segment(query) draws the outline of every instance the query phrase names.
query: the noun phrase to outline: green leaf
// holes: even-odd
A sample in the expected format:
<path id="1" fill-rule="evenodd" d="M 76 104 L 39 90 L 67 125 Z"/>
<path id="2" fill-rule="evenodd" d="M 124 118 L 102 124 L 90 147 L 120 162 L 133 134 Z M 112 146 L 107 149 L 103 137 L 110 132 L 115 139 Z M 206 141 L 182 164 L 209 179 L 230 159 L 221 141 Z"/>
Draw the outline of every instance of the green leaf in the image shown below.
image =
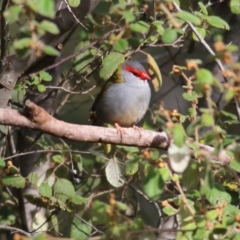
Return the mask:
<path id="1" fill-rule="evenodd" d="M 164 31 L 164 29 L 162 25 L 163 25 L 163 22 L 161 21 L 154 21 L 152 24 L 156 29 L 159 35 L 163 35 Z"/>
<path id="2" fill-rule="evenodd" d="M 64 160 L 63 156 L 59 154 L 57 154 L 52 157 L 53 161 L 55 161 L 57 163 L 62 163 Z"/>
<path id="3" fill-rule="evenodd" d="M 206 36 L 206 29 L 200 27 L 196 27 L 196 29 L 200 36 L 204 39 Z M 192 36 L 193 40 L 197 41 L 198 43 L 199 39 L 195 33 L 193 32 L 192 31 Z"/>
<path id="4" fill-rule="evenodd" d="M 168 216 L 171 216 L 176 214 L 177 212 L 177 210 L 170 205 L 165 207 L 161 210 Z"/>
<path id="5" fill-rule="evenodd" d="M 201 117 L 202 124 L 205 126 L 213 126 L 215 123 L 213 116 L 207 113 L 204 113 Z"/>
<path id="6" fill-rule="evenodd" d="M 229 102 L 232 98 L 233 100 L 234 95 L 235 97 L 235 93 L 232 89 L 228 89 L 225 93 L 224 98 L 226 102 Z"/>
<path id="7" fill-rule="evenodd" d="M 205 69 L 199 69 L 196 73 L 196 80 L 198 80 L 194 82 L 194 90 L 197 92 L 205 92 L 205 86 L 206 84 L 211 85 L 214 83 L 214 79 L 212 74 L 209 70 Z"/>
<path id="8" fill-rule="evenodd" d="M 52 77 L 48 72 L 42 71 L 40 73 L 40 78 L 45 81 L 51 81 L 52 79 Z"/>
<path id="9" fill-rule="evenodd" d="M 39 76 L 36 75 L 32 77 L 32 82 L 28 84 L 31 85 L 38 85 L 40 83 L 40 79 Z"/>
<path id="10" fill-rule="evenodd" d="M 20 15 L 22 12 L 22 8 L 21 6 L 13 5 L 14 6 L 10 6 L 4 13 L 4 16 L 8 22 L 9 24 L 10 22 L 10 24 L 15 22 L 19 20 Z"/>
<path id="11" fill-rule="evenodd" d="M 0 169 L 3 169 L 5 167 L 6 163 L 0 156 Z"/>
<path id="12" fill-rule="evenodd" d="M 149 26 L 146 22 L 142 21 L 138 21 L 138 22 L 130 24 L 130 29 L 135 32 L 140 32 L 138 33 L 146 34 L 149 30 Z"/>
<path id="13" fill-rule="evenodd" d="M 165 30 L 162 37 L 162 41 L 167 44 L 170 44 L 174 42 L 177 38 L 177 34 L 176 30 L 169 28 Z"/>
<path id="14" fill-rule="evenodd" d="M 58 217 L 56 215 L 52 215 L 50 219 L 50 223 L 53 228 L 55 232 L 59 232 L 60 231 L 59 228 L 60 227 L 59 224 Z"/>
<path id="15" fill-rule="evenodd" d="M 208 15 L 208 12 L 206 7 L 205 6 L 202 2 L 198 2 L 198 6 L 199 6 L 201 10 L 204 15 Z"/>
<path id="16" fill-rule="evenodd" d="M 81 196 L 77 195 L 73 195 L 75 196 L 72 196 L 70 200 L 73 204 L 77 205 L 81 205 L 86 203 L 86 199 Z"/>
<path id="17" fill-rule="evenodd" d="M 178 17 L 183 20 L 187 22 L 190 22 L 196 25 L 200 25 L 201 23 L 201 19 L 198 17 L 194 15 L 193 14 L 183 10 L 179 12 L 175 15 Z"/>
<path id="18" fill-rule="evenodd" d="M 45 92 L 46 90 L 46 89 L 45 85 L 41 84 L 40 84 L 36 86 L 38 87 L 37 88 L 39 92 Z"/>
<path id="19" fill-rule="evenodd" d="M 185 131 L 182 125 L 180 124 L 175 124 L 173 131 L 173 135 L 174 143 L 178 146 L 180 147 L 183 146 L 183 145 L 185 141 L 186 136 Z"/>
<path id="20" fill-rule="evenodd" d="M 212 84 L 213 82 L 213 76 L 211 72 L 209 70 L 205 69 L 199 69 L 196 74 L 196 79 L 201 82 L 208 84 Z"/>
<path id="21" fill-rule="evenodd" d="M 182 94 L 182 95 L 185 100 L 186 98 L 186 100 L 191 102 L 196 99 L 196 97 L 189 93 L 185 92 Z"/>
<path id="22" fill-rule="evenodd" d="M 2 183 L 7 186 L 11 187 L 20 188 L 24 188 L 25 186 L 25 179 L 23 177 L 19 176 L 6 176 L 8 177 L 3 177 L 2 179 Z"/>
<path id="23" fill-rule="evenodd" d="M 135 174 L 138 170 L 138 162 L 134 161 L 129 161 L 126 163 L 125 174 L 129 176 L 130 176 Z"/>
<path id="24" fill-rule="evenodd" d="M 147 164 L 145 168 L 146 170 L 146 172 L 144 182 L 144 186 L 143 186 L 145 194 L 152 200 L 155 201 L 159 199 L 162 192 L 164 188 L 165 184 L 162 178 L 158 168 L 153 166 L 149 164 Z"/>
<path id="25" fill-rule="evenodd" d="M 115 187 L 120 187 L 124 185 L 125 184 L 124 171 L 124 165 L 120 163 L 118 163 L 117 159 L 113 159 L 113 158 L 108 161 L 105 171 L 106 173 L 106 177 L 109 183 Z"/>
<path id="26" fill-rule="evenodd" d="M 111 207 L 110 205 L 105 203 L 98 200 L 95 200 L 92 205 L 92 209 L 94 213 L 93 217 L 92 219 L 94 223 L 103 224 L 104 224 L 109 221 L 109 219 L 106 213 L 107 208 L 108 209 L 111 209 Z"/>
<path id="27" fill-rule="evenodd" d="M 230 8 L 232 13 L 236 14 L 240 14 L 240 0 L 231 0 L 230 3 Z"/>
<path id="28" fill-rule="evenodd" d="M 201 193 L 205 193 L 206 197 L 206 198 L 213 206 L 217 206 L 222 204 L 225 203 L 229 203 L 231 202 L 231 198 L 230 194 L 228 194 L 222 186 L 218 184 L 216 184 L 212 187 L 204 185 L 204 191 Z"/>
<path id="29" fill-rule="evenodd" d="M 15 49 L 20 49 L 29 48 L 32 41 L 32 39 L 30 38 L 22 38 L 22 39 L 14 41 L 13 46 Z"/>
<path id="30" fill-rule="evenodd" d="M 127 24 L 128 23 L 133 22 L 135 20 L 135 16 L 131 11 L 127 10 L 126 10 L 121 13 L 124 18 Z"/>
<path id="31" fill-rule="evenodd" d="M 92 62 L 93 56 L 90 50 L 91 49 L 87 49 L 87 50 L 83 52 L 77 56 L 73 59 L 74 63 L 74 67 L 76 70 L 77 71 L 82 74 L 86 72 L 88 68 L 87 69 L 88 64 L 90 64 Z M 86 47 L 91 43 L 87 40 L 88 41 L 80 41 L 80 42 L 77 46 L 75 50 L 77 50 L 75 51 L 81 50 Z M 101 52 L 98 52 L 98 56 L 100 55 L 101 57 Z M 95 58 L 95 55 L 94 56 Z"/>
<path id="32" fill-rule="evenodd" d="M 206 218 L 209 220 L 214 220 L 218 217 L 219 213 L 219 211 L 214 209 L 215 210 L 211 210 L 206 213 Z"/>
<path id="33" fill-rule="evenodd" d="M 75 190 L 72 183 L 68 180 L 63 178 L 58 178 L 55 183 L 54 186 L 55 198 L 64 203 L 67 201 L 65 200 L 71 199 L 75 194 Z"/>
<path id="34" fill-rule="evenodd" d="M 59 51 L 52 47 L 47 45 L 46 44 L 43 48 L 44 53 L 46 53 L 48 55 L 55 56 L 59 56 L 60 52 L 59 54 Z"/>
<path id="35" fill-rule="evenodd" d="M 52 190 L 50 186 L 46 183 L 42 183 L 39 190 L 40 195 L 42 195 L 42 196 L 47 198 L 51 198 L 52 194 Z"/>
<path id="36" fill-rule="evenodd" d="M 119 52 L 126 52 L 124 51 L 128 50 L 129 45 L 127 40 L 125 39 L 119 39 L 113 46 L 114 50 L 115 50 Z"/>
<path id="37" fill-rule="evenodd" d="M 172 168 L 175 172 L 180 173 L 184 172 L 185 170 L 188 166 L 190 159 L 191 159 L 190 154 L 189 148 L 185 145 L 177 146 L 179 145 L 171 144 L 169 148 L 168 149 L 168 153 L 170 164 Z"/>
<path id="38" fill-rule="evenodd" d="M 161 177 L 165 183 L 166 182 L 169 181 L 171 177 L 170 174 L 169 169 L 166 167 L 162 168 L 160 168 L 159 171 L 159 175 L 160 173 Z"/>
<path id="39" fill-rule="evenodd" d="M 81 0 L 68 0 L 68 2 L 70 6 L 75 8 L 79 6 L 81 2 Z"/>
<path id="40" fill-rule="evenodd" d="M 55 16 L 54 1 L 52 0 L 43 0 L 39 1 L 33 0 L 28 0 L 27 2 L 29 7 L 34 11 L 39 14 L 43 16 L 48 17 L 53 19 Z"/>
<path id="41" fill-rule="evenodd" d="M 52 34 L 59 34 L 59 30 L 56 24 L 47 20 L 43 20 L 40 24 L 40 26 L 43 30 Z"/>
<path id="42" fill-rule="evenodd" d="M 217 28 L 221 28 L 227 30 L 231 29 L 230 28 L 230 27 L 227 22 L 220 18 L 221 17 L 213 16 L 208 16 L 206 19 L 208 23 L 212 26 L 216 27 Z"/>
<path id="43" fill-rule="evenodd" d="M 229 166 L 235 171 L 240 173 L 240 161 L 239 161 L 235 159 L 234 159 L 230 162 Z"/>
<path id="44" fill-rule="evenodd" d="M 91 221 L 88 221 L 89 224 L 85 224 L 87 223 L 81 221 L 81 219 L 76 216 L 77 217 L 74 217 L 71 227 L 71 238 L 76 239 L 86 239 L 91 236 L 90 235 L 92 231 L 92 225 Z"/>
<path id="45" fill-rule="evenodd" d="M 189 190 L 191 190 L 196 189 L 199 183 L 200 179 L 199 175 L 199 171 L 198 167 L 199 167 L 198 163 L 194 162 L 191 162 L 185 170 L 183 174 L 182 179 L 183 186 L 187 188 L 189 192 Z M 188 180 L 191 179 L 191 181 Z M 193 195 L 192 193 L 191 196 Z"/>
<path id="46" fill-rule="evenodd" d="M 120 54 L 122 53 L 112 52 L 104 58 L 103 63 L 103 67 L 101 69 L 99 74 L 101 78 L 105 79 L 105 80 L 109 79 L 118 67 L 119 65 L 125 61 L 124 55 Z"/>
<path id="47" fill-rule="evenodd" d="M 29 182 L 35 186 L 37 186 L 37 185 L 39 178 L 38 174 L 35 172 L 33 172 L 29 174 L 28 177 Z"/>

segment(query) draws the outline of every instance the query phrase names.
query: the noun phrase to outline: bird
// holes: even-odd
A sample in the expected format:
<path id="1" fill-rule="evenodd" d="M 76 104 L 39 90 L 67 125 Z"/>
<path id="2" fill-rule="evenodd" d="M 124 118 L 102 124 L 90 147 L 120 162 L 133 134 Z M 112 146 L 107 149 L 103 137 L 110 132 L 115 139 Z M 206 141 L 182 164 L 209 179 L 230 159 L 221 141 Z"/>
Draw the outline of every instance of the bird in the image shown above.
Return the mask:
<path id="1" fill-rule="evenodd" d="M 149 74 L 140 62 L 131 60 L 127 60 L 122 64 L 120 64 L 115 72 L 105 84 L 95 99 L 95 100 L 90 111 L 90 119 L 94 125 L 98 126 L 102 126 L 105 124 L 109 124 L 113 125 L 116 129 L 120 131 L 122 127 L 134 127 L 142 120 L 146 113 L 149 106 L 151 95 L 151 91 L 149 83 L 148 83 L 151 79 Z"/>

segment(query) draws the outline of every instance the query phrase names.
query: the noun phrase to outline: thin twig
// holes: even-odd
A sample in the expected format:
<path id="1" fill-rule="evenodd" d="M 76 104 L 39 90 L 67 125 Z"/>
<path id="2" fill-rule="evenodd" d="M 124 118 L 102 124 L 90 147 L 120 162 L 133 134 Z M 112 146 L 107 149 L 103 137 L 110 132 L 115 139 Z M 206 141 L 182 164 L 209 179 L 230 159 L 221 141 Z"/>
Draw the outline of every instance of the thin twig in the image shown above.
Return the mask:
<path id="1" fill-rule="evenodd" d="M 10 156 L 9 156 L 5 158 L 2 159 L 5 160 L 5 161 L 11 159 L 22 156 L 31 154 L 44 153 L 62 153 L 66 152 L 66 153 L 68 152 L 82 154 L 93 154 L 90 152 L 85 151 L 73 150 L 58 150 L 54 149 L 54 150 L 49 149 L 47 150 L 38 150 L 26 152 L 20 153 Z"/>
<path id="2" fill-rule="evenodd" d="M 83 222 L 91 227 L 96 231 L 101 234 L 103 234 L 103 232 L 98 229 L 93 225 L 91 224 L 80 216 L 76 214 L 75 216 L 81 220 Z"/>
<path id="3" fill-rule="evenodd" d="M 154 205 L 156 208 L 160 219 L 162 216 L 162 212 L 158 203 L 159 202 L 155 202 L 149 199 L 141 190 L 137 189 L 134 185 L 130 184 L 129 185 L 133 190 L 139 194 L 144 198 L 150 203 Z"/>
<path id="4" fill-rule="evenodd" d="M 78 24 L 79 24 L 86 30 L 88 30 L 79 20 L 73 12 L 70 6 L 71 5 L 69 5 L 67 0 L 64 0 L 65 4 L 66 4 L 69 11 L 72 15 Z"/>
<path id="5" fill-rule="evenodd" d="M 64 58 L 63 58 L 59 61 L 58 62 L 44 68 L 39 71 L 33 73 L 30 75 L 34 75 L 40 73 L 40 71 L 46 71 L 56 67 L 65 62 L 71 59 L 84 52 L 98 43 L 99 43 L 104 40 L 111 34 L 122 30 L 122 28 L 120 28 L 112 30 L 105 34 L 101 37 L 84 47 L 80 50 L 75 53 L 68 56 Z"/>
<path id="6" fill-rule="evenodd" d="M 30 237 L 33 235 L 25 231 L 15 227 L 6 226 L 4 225 L 0 225 L 0 229 L 11 231 L 12 233 L 17 232 L 18 232 L 28 237 Z"/>
<path id="7" fill-rule="evenodd" d="M 179 190 L 181 196 L 182 196 L 183 203 L 185 204 L 189 211 L 192 216 L 194 216 L 194 211 L 192 207 L 190 205 L 187 198 L 186 197 L 182 188 L 179 182 L 179 180 L 173 180 L 173 181 L 178 189 L 178 192 Z M 169 173 L 172 179 L 174 179 L 174 177 L 170 169 L 169 168 Z"/>
<path id="8" fill-rule="evenodd" d="M 80 91 L 76 92 L 72 91 L 60 86 L 46 86 L 46 89 L 50 89 L 61 90 L 68 93 L 75 95 L 75 94 L 77 95 L 82 94 L 80 95 L 86 94 L 88 93 L 96 87 L 96 85 L 95 85 L 90 88 L 84 91 Z"/>

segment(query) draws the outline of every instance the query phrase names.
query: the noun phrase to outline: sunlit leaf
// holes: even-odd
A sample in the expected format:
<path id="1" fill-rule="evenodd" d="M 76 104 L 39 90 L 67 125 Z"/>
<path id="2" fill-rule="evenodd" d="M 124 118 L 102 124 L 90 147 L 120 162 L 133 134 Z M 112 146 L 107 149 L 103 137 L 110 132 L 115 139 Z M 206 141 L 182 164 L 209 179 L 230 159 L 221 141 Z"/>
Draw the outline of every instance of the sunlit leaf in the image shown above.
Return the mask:
<path id="1" fill-rule="evenodd" d="M 231 29 L 230 28 L 229 24 L 225 21 L 219 17 L 215 16 L 208 16 L 206 19 L 210 25 L 215 27 L 217 28 L 221 28 L 227 30 Z"/>
<path id="2" fill-rule="evenodd" d="M 115 187 L 120 187 L 124 185 L 125 184 L 124 171 L 124 165 L 120 163 L 118 163 L 117 159 L 110 159 L 108 162 L 105 170 L 107 179 L 109 183 Z"/>
<path id="3" fill-rule="evenodd" d="M 202 2 L 198 2 L 198 6 L 199 6 L 201 10 L 204 15 L 208 15 L 208 12 L 206 7 L 205 6 Z"/>
<path id="4" fill-rule="evenodd" d="M 146 34 L 148 32 L 149 28 L 149 26 L 146 22 L 142 21 L 138 21 L 138 22 L 130 24 L 130 29 L 133 31 L 138 32 L 144 34 Z"/>
<path id="5" fill-rule="evenodd" d="M 191 158 L 190 156 L 190 152 L 189 148 L 185 145 L 181 145 L 180 147 L 177 145 L 173 144 L 172 143 L 168 149 L 168 154 L 170 162 L 170 164 L 172 168 L 175 172 L 180 173 L 184 172 L 186 168 L 187 168 Z"/>
<path id="6" fill-rule="evenodd" d="M 68 2 L 70 6 L 75 8 L 79 6 L 81 2 L 81 0 L 68 0 Z"/>
<path id="7" fill-rule="evenodd" d="M 181 19 L 187 22 L 190 22 L 196 25 L 200 25 L 201 23 L 201 19 L 198 17 L 189 12 L 185 11 L 181 11 L 177 13 L 177 16 Z"/>
<path id="8" fill-rule="evenodd" d="M 236 14 L 240 14 L 240 0 L 231 0 L 230 3 L 230 8 L 232 13 Z"/>

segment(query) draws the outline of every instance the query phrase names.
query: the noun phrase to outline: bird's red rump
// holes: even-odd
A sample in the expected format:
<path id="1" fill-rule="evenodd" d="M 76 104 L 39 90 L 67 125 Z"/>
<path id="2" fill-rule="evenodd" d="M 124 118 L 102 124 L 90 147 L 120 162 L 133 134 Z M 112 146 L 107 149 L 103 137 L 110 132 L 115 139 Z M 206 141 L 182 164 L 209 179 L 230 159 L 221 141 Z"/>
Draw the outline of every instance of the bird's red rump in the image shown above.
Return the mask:
<path id="1" fill-rule="evenodd" d="M 138 76 L 140 79 L 145 80 L 149 80 L 151 79 L 147 72 L 145 71 L 139 70 L 132 67 L 128 65 L 126 65 L 125 67 L 125 71 L 126 70 Z"/>

